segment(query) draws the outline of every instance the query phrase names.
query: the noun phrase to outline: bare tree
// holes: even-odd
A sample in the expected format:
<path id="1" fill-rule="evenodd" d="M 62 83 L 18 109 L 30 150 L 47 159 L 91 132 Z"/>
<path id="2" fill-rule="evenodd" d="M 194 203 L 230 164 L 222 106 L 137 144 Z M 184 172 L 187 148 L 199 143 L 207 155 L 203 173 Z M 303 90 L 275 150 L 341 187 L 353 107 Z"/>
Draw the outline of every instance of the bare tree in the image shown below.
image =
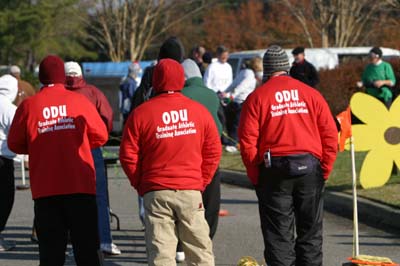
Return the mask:
<path id="1" fill-rule="evenodd" d="M 146 50 L 154 39 L 158 37 L 172 27 L 197 13 L 208 6 L 212 4 L 213 0 L 127 0 L 92 0 L 93 20 L 93 24 L 89 25 L 92 32 L 90 36 L 103 50 L 107 52 L 112 61 L 123 61 L 129 53 L 130 60 L 141 60 Z M 188 10 L 179 16 L 173 15 L 179 10 Z"/>
<path id="2" fill-rule="evenodd" d="M 344 47 L 355 44 L 361 41 L 363 36 L 367 32 L 367 27 L 376 14 L 386 9 L 390 4 L 400 6 L 400 2 L 396 0 L 377 1 L 373 0 L 304 0 L 300 1 L 292 0 L 284 0 L 283 2 L 302 26 L 305 36 L 312 48 L 317 40 L 312 38 L 314 32 L 320 36 L 320 42 L 322 47 L 327 47 L 330 45 L 337 47 Z"/>
<path id="3" fill-rule="evenodd" d="M 329 47 L 329 29 L 331 24 L 334 19 L 335 15 L 335 7 L 331 5 L 330 1 L 320 0 L 315 0 L 314 3 L 315 12 L 313 13 L 318 14 L 314 16 L 315 20 L 313 24 L 315 28 L 320 30 L 319 31 L 321 36 L 321 46 L 324 47 Z"/>
<path id="4" fill-rule="evenodd" d="M 334 33 L 335 33 L 333 45 L 339 47 L 344 47 L 348 46 L 353 45 L 360 41 L 361 36 L 366 32 L 368 23 L 370 22 L 374 15 L 375 15 L 385 7 L 385 3 L 380 1 L 370 0 L 359 0 L 355 1 L 343 0 L 335 0 L 336 14 L 334 22 Z"/>
<path id="5" fill-rule="evenodd" d="M 309 21 L 310 21 L 307 15 L 307 10 L 306 12 L 307 5 L 302 0 L 300 4 L 299 5 L 299 1 L 287 0 L 283 0 L 283 2 L 293 15 L 298 21 L 301 25 L 306 36 L 307 42 L 308 42 L 310 47 L 314 47 L 314 43 L 309 27 Z"/>
<path id="6" fill-rule="evenodd" d="M 385 0 L 385 2 L 386 2 L 392 7 L 396 8 L 400 8 L 400 0 Z"/>

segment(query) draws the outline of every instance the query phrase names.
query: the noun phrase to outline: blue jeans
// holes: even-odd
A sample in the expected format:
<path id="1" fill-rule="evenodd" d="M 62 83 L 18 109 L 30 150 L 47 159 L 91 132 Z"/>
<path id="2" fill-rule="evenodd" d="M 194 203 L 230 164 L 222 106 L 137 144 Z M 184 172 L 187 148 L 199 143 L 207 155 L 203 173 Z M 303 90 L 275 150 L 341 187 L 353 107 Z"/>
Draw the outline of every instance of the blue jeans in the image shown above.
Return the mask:
<path id="1" fill-rule="evenodd" d="M 110 220 L 108 199 L 107 188 L 107 183 L 104 164 L 104 161 L 101 148 L 97 148 L 92 150 L 92 154 L 95 166 L 96 174 L 96 197 L 98 212 L 98 224 L 100 243 L 103 244 L 111 244 L 112 242 L 110 226 Z"/>
<path id="2" fill-rule="evenodd" d="M 144 225 L 144 214 L 145 210 L 144 208 L 143 197 L 139 196 L 138 197 L 138 206 L 140 219 L 142 223 L 143 227 Z"/>

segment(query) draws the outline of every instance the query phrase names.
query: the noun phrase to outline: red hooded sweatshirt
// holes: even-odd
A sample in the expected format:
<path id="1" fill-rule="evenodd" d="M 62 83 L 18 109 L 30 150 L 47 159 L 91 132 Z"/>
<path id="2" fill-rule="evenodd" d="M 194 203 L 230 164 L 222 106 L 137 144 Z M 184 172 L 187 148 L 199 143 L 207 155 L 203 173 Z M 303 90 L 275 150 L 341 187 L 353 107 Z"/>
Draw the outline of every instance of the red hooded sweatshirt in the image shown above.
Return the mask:
<path id="1" fill-rule="evenodd" d="M 92 103 L 83 95 L 66 90 L 63 84 L 54 84 L 56 85 L 43 87 L 40 92 L 22 102 L 17 110 L 9 132 L 8 141 L 9 148 L 17 154 L 29 154 L 30 180 L 33 199 L 57 195 L 81 193 L 90 194 L 96 194 L 95 171 L 92 157 L 91 148 L 101 147 L 108 140 L 108 133 L 105 125 Z"/>
<path id="2" fill-rule="evenodd" d="M 184 72 L 182 66 L 176 61 L 169 59 L 163 59 L 156 65 L 153 76 L 153 87 L 158 95 L 134 109 L 127 121 L 123 135 L 120 151 L 120 159 L 122 166 L 132 185 L 143 196 L 146 192 L 158 190 L 196 190 L 203 191 L 210 182 L 218 166 L 222 152 L 219 134 L 212 116 L 204 106 L 184 96 L 180 91 L 184 85 Z"/>
<path id="3" fill-rule="evenodd" d="M 324 177 L 326 180 L 332 169 L 336 157 L 338 142 L 338 133 L 329 107 L 325 100 L 318 91 L 299 81 L 288 76 L 277 76 L 271 78 L 248 97 L 243 106 L 238 131 L 239 135 L 242 159 L 247 169 L 247 173 L 253 184 L 257 184 L 259 175 L 259 165 L 263 163 L 263 154 L 270 149 L 272 156 L 284 156 L 295 154 L 309 153 L 320 159 Z"/>
<path id="4" fill-rule="evenodd" d="M 113 131 L 112 130 L 113 122 L 113 113 L 112 108 L 104 94 L 97 88 L 94 86 L 86 83 L 82 77 L 76 77 L 66 76 L 66 89 L 77 92 L 86 96 L 88 100 L 92 102 L 95 106 L 102 119 L 106 125 L 109 132 Z"/>

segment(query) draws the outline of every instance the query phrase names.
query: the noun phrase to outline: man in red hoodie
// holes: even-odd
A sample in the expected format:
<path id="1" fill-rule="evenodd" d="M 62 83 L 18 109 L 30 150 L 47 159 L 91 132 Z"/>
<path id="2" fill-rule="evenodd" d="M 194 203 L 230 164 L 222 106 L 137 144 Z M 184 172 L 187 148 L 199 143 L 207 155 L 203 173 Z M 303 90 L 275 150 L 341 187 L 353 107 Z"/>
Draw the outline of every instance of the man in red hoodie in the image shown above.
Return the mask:
<path id="1" fill-rule="evenodd" d="M 149 265 L 175 265 L 175 254 L 178 237 L 182 244 L 189 265 L 214 265 L 214 260 L 208 226 L 204 216 L 204 210 L 201 193 L 210 182 L 218 166 L 221 154 L 221 147 L 218 131 L 211 115 L 204 106 L 184 96 L 180 92 L 184 85 L 184 70 L 179 63 L 171 59 L 163 59 L 155 66 L 152 83 L 157 95 L 135 109 L 127 120 L 120 149 L 120 159 L 122 166 L 132 185 L 144 197 L 145 215 L 146 242 Z"/>
<path id="2" fill-rule="evenodd" d="M 96 172 L 96 194 L 98 214 L 98 222 L 100 242 L 100 248 L 106 255 L 119 255 L 122 253 L 119 249 L 112 241 L 110 225 L 110 220 L 107 190 L 107 183 L 103 157 L 101 147 L 92 149 L 92 153 Z M 85 95 L 87 99 L 93 103 L 104 122 L 109 132 L 111 132 L 113 123 L 113 111 L 106 97 L 99 89 L 92 85 L 86 83 L 83 77 L 81 68 L 77 62 L 70 61 L 65 63 L 66 81 L 66 89 Z"/>
<path id="3" fill-rule="evenodd" d="M 261 224 L 265 246 L 264 257 L 269 266 L 312 266 L 322 265 L 322 252 L 323 194 L 325 181 L 331 172 L 336 157 L 337 147 L 337 130 L 331 113 L 327 103 L 318 91 L 299 81 L 288 76 L 289 66 L 288 56 L 279 46 L 273 45 L 267 49 L 263 59 L 264 83 L 251 94 L 244 103 L 241 115 L 239 129 L 239 135 L 242 159 L 247 169 L 247 174 L 255 186 L 258 199 Z M 294 233 L 295 228 L 297 235 L 296 240 Z"/>
<path id="4" fill-rule="evenodd" d="M 76 262 L 78 266 L 100 265 L 98 232 L 97 227 L 96 189 L 95 171 L 90 149 L 102 146 L 108 140 L 108 133 L 105 125 L 92 103 L 85 96 L 66 90 L 64 86 L 65 80 L 64 63 L 59 57 L 50 55 L 43 59 L 39 67 L 39 79 L 43 86 L 40 92 L 22 102 L 17 110 L 9 132 L 8 145 L 11 150 L 19 154 L 29 154 L 30 182 L 34 203 L 35 221 L 39 242 L 40 266 L 60 266 L 65 264 L 65 253 L 69 231 L 71 238 Z"/>

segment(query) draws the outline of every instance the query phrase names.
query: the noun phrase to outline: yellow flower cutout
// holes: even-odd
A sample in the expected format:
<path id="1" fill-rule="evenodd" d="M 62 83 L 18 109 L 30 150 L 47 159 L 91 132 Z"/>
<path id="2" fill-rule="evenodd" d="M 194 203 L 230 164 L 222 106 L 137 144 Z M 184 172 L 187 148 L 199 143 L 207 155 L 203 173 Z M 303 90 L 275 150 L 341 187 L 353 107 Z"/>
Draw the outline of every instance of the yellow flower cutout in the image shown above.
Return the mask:
<path id="1" fill-rule="evenodd" d="M 351 111 L 365 124 L 352 125 L 352 130 L 354 141 L 355 151 L 368 151 L 360 172 L 360 182 L 363 188 L 371 188 L 383 186 L 389 179 L 391 174 L 394 161 L 400 167 L 400 97 L 396 98 L 389 111 L 382 102 L 367 94 L 358 92 L 354 94 L 350 102 Z"/>

